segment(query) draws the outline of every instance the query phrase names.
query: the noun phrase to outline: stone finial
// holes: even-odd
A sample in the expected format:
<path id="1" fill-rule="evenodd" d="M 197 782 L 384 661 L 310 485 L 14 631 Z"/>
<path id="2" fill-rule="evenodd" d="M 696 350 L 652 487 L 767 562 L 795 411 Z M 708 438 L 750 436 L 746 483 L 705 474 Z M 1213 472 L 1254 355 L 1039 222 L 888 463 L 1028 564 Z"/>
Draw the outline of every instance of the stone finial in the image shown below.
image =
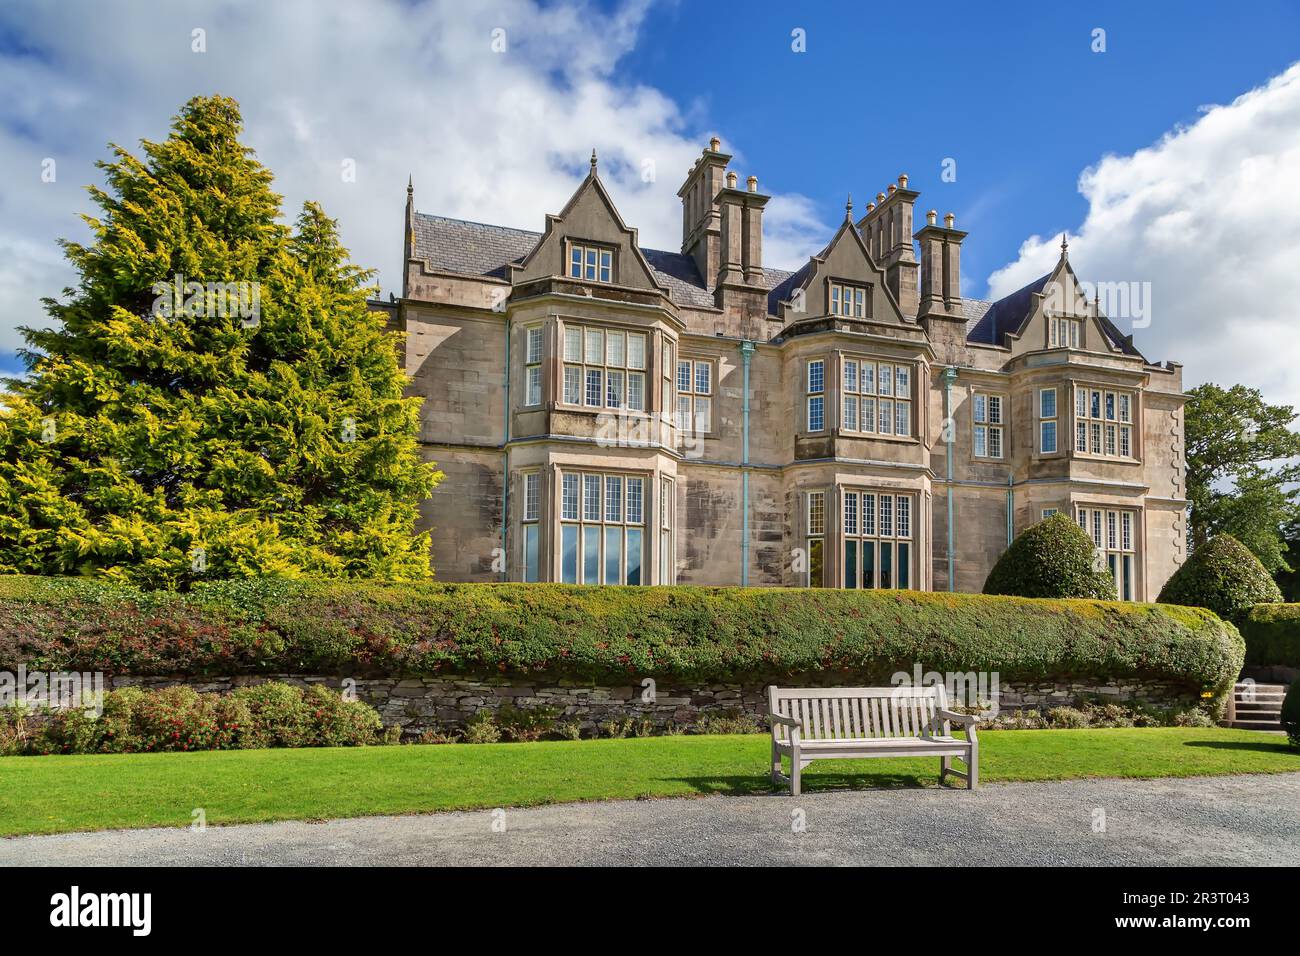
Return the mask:
<path id="1" fill-rule="evenodd" d="M 709 144 L 710 151 L 715 152 L 720 152 L 721 143 L 719 138 L 715 136 L 710 139 Z"/>
<path id="2" fill-rule="evenodd" d="M 936 225 L 937 219 L 937 211 L 932 209 L 926 212 L 927 224 L 932 226 Z"/>
<path id="3" fill-rule="evenodd" d="M 596 150 L 594 146 L 591 154 L 590 163 L 591 169 L 593 173 L 596 171 L 597 165 L 597 155 Z"/>
<path id="4" fill-rule="evenodd" d="M 735 189 L 737 186 L 737 174 L 733 171 L 729 171 L 726 175 L 726 186 L 730 189 Z"/>
<path id="5" fill-rule="evenodd" d="M 901 173 L 898 178 L 898 186 L 905 189 L 907 186 L 909 178 L 906 173 Z"/>
<path id="6" fill-rule="evenodd" d="M 851 193 L 847 194 L 845 210 L 846 210 L 845 221 L 850 223 L 852 220 L 853 201 L 852 203 Z"/>
<path id="7" fill-rule="evenodd" d="M 747 179 L 747 188 L 749 192 L 756 193 L 758 182 L 756 175 L 750 175 Z"/>
<path id="8" fill-rule="evenodd" d="M 1063 230 L 1061 244 L 1061 259 L 1064 260 L 1068 258 L 1068 233 Z"/>
<path id="9" fill-rule="evenodd" d="M 944 215 L 945 228 L 950 229 L 954 228 L 955 217 L 953 213 L 950 212 Z"/>
<path id="10" fill-rule="evenodd" d="M 413 176 L 408 173 L 408 178 L 407 195 L 409 199 L 413 198 Z"/>

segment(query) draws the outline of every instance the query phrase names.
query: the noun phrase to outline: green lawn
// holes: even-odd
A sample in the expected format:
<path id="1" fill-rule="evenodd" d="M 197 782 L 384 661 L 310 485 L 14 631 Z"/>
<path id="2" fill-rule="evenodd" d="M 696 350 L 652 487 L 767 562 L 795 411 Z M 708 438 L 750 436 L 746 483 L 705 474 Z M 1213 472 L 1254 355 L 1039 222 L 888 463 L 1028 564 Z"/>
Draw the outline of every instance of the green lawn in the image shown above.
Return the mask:
<path id="1" fill-rule="evenodd" d="M 770 793 L 767 775 L 769 737 L 756 735 L 501 744 L 208 752 L 184 754 L 18 757 L 0 759 L 0 836 L 92 829 L 190 825 L 194 808 L 204 808 L 208 824 L 345 817 L 622 798 Z M 983 782 L 1053 780 L 1087 777 L 1144 777 L 1300 771 L 1300 753 L 1288 750 L 1283 736 L 1228 729 L 1159 728 L 1141 729 L 996 731 L 981 735 L 981 775 Z M 937 758 L 819 762 L 805 770 L 805 793 L 847 787 L 930 786 L 937 784 Z"/>

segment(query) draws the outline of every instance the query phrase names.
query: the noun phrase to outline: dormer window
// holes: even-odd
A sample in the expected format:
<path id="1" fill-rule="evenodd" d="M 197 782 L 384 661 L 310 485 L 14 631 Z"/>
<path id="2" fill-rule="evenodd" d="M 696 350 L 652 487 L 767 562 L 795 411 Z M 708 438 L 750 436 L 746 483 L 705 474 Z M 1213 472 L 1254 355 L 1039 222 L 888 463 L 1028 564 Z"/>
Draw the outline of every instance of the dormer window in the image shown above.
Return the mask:
<path id="1" fill-rule="evenodd" d="M 613 250 L 595 245 L 572 243 L 570 247 L 569 270 L 568 277 L 607 283 L 611 282 L 613 277 Z"/>
<path id="2" fill-rule="evenodd" d="M 867 291 L 866 287 L 834 282 L 830 282 L 830 314 L 856 318 L 864 318 L 869 317 L 869 311 Z"/>
<path id="3" fill-rule="evenodd" d="M 1076 349 L 1080 347 L 1081 321 L 1077 319 L 1048 317 L 1049 333 L 1049 347 L 1053 348 L 1062 347 L 1067 347 Z"/>

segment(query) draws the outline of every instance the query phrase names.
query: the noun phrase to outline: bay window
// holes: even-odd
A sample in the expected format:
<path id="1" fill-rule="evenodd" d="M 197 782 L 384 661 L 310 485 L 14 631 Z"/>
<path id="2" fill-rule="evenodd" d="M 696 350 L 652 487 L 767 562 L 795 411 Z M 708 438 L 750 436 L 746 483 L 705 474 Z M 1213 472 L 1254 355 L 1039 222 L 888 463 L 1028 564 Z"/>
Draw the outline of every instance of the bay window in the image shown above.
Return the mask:
<path id="1" fill-rule="evenodd" d="M 643 583 L 644 519 L 644 477 L 612 474 L 565 472 L 561 480 L 561 581 L 572 584 L 624 584 L 635 585 Z"/>
<path id="2" fill-rule="evenodd" d="M 638 411 L 645 410 L 646 335 L 641 332 L 566 324 L 564 332 L 563 404 L 596 408 L 625 408 Z"/>

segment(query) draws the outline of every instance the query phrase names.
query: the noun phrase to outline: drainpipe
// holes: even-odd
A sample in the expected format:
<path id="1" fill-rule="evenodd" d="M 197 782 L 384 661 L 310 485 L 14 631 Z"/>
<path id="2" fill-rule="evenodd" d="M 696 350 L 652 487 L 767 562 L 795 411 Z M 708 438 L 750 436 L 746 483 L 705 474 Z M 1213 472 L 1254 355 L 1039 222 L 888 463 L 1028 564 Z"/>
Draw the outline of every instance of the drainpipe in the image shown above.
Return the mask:
<path id="1" fill-rule="evenodd" d="M 752 341 L 746 339 L 740 345 L 743 373 L 742 411 L 742 432 L 743 436 L 742 459 L 742 543 L 741 586 L 748 587 L 748 568 L 750 548 L 749 531 L 749 480 L 750 444 L 749 436 L 750 422 L 750 375 L 751 359 L 756 347 Z"/>
<path id="2" fill-rule="evenodd" d="M 1009 473 L 1008 478 L 1006 531 L 1008 548 L 1011 544 L 1014 536 L 1013 523 L 1013 518 L 1014 476 Z"/>
<path id="3" fill-rule="evenodd" d="M 953 467 L 955 428 L 952 416 L 952 387 L 958 378 L 956 367 L 949 366 L 942 371 L 942 381 L 944 386 L 945 412 L 944 428 L 946 448 L 947 501 L 947 556 L 948 588 L 949 592 L 955 592 L 955 542 L 953 480 Z"/>
<path id="4" fill-rule="evenodd" d="M 504 437 L 502 515 L 500 531 L 501 553 L 503 558 L 501 577 L 502 582 L 508 581 L 507 538 L 507 527 L 509 496 L 509 454 L 511 402 L 510 395 L 510 349 L 512 325 L 512 319 L 507 315 L 505 331 L 504 382 L 505 405 L 504 416 Z"/>

